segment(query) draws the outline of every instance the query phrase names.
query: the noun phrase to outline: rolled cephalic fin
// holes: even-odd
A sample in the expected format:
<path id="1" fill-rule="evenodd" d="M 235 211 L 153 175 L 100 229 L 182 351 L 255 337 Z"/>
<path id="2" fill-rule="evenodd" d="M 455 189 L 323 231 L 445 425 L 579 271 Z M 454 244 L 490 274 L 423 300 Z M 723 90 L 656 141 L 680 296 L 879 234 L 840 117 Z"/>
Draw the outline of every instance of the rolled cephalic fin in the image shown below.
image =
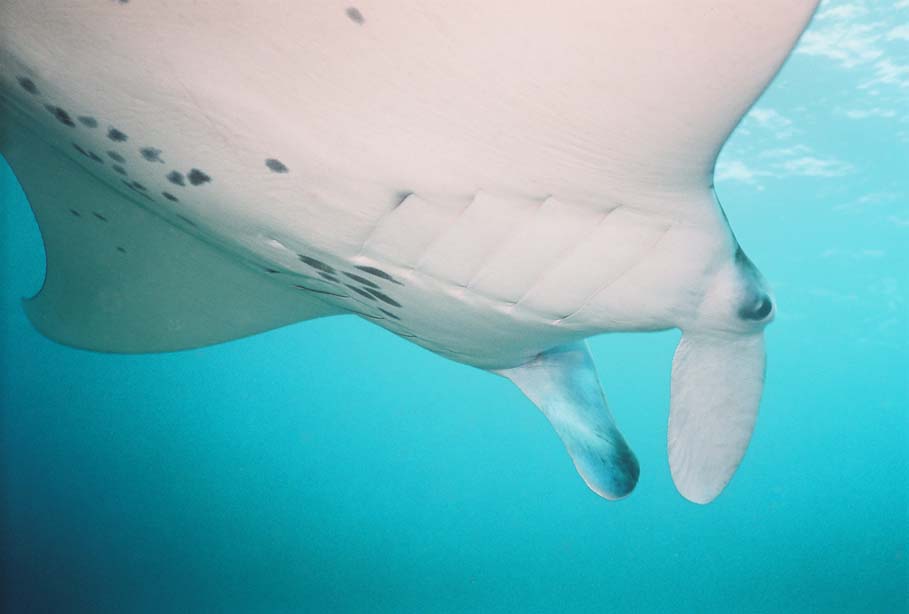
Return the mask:
<path id="1" fill-rule="evenodd" d="M 609 409 L 586 343 L 582 341 L 557 347 L 543 353 L 523 366 L 497 371 L 515 383 L 529 399 L 537 405 L 553 426 L 572 459 L 578 472 L 590 488 L 602 497 L 612 500 L 625 497 L 635 488 L 639 474 L 638 462 L 619 430 Z"/>
<path id="2" fill-rule="evenodd" d="M 765 362 L 764 338 L 762 332 L 752 334 L 684 333 L 676 351 L 672 370 L 670 415 L 668 433 L 668 450 L 671 473 L 676 487 L 685 498 L 704 505 L 718 496 L 739 466 L 752 435 L 764 382 Z"/>

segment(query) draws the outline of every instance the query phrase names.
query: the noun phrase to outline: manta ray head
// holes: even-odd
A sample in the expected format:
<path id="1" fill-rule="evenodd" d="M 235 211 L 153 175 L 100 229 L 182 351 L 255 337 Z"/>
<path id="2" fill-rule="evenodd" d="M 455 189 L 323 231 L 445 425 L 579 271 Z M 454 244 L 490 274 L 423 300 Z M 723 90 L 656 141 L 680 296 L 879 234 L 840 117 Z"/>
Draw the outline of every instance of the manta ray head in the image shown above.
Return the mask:
<path id="1" fill-rule="evenodd" d="M 764 277 L 740 247 L 736 244 L 732 255 L 718 270 L 704 289 L 704 294 L 692 329 L 725 333 L 742 334 L 759 333 L 774 319 L 776 309 L 772 293 Z"/>
<path id="2" fill-rule="evenodd" d="M 734 260 L 737 270 L 742 279 L 744 290 L 744 296 L 737 311 L 738 317 L 745 321 L 766 326 L 773 318 L 775 307 L 765 280 L 761 274 L 744 252 L 739 245 L 735 253 Z"/>
<path id="3" fill-rule="evenodd" d="M 763 330 L 773 318 L 776 308 L 766 281 L 740 247 L 734 242 L 734 250 L 708 283 L 695 320 L 685 327 L 673 361 L 668 447 L 672 477 L 680 493 L 692 502 L 705 503 L 713 500 L 723 490 L 742 460 L 753 430 L 763 387 L 766 363 Z"/>

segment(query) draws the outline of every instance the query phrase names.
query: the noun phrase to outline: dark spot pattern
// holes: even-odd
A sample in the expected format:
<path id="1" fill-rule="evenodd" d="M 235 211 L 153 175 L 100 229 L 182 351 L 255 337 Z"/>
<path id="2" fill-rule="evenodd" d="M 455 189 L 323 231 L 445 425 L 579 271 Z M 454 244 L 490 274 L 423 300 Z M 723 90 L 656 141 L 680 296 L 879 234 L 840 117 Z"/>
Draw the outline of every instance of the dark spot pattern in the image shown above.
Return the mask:
<path id="1" fill-rule="evenodd" d="M 300 254 L 298 254 L 298 258 L 303 262 L 316 270 L 324 273 L 333 274 L 336 272 L 334 268 L 314 258 Z"/>
<path id="2" fill-rule="evenodd" d="M 34 82 L 30 79 L 26 77 L 18 77 L 17 81 L 22 88 L 28 93 L 33 95 L 37 95 L 40 93 L 37 87 Z"/>
<path id="3" fill-rule="evenodd" d="M 127 180 L 122 180 L 122 183 L 128 188 L 134 192 L 144 197 L 149 200 L 153 200 L 145 191 L 145 187 L 135 181 L 131 182 L 125 181 Z"/>
<path id="4" fill-rule="evenodd" d="M 265 161 L 266 166 L 272 171 L 276 173 L 286 173 L 290 170 L 283 163 L 276 159 L 270 158 Z"/>
<path id="5" fill-rule="evenodd" d="M 375 267 L 367 266 L 356 265 L 356 268 L 364 272 L 377 277 L 390 281 L 399 285 L 404 285 L 392 277 L 391 275 L 384 271 Z"/>
<path id="6" fill-rule="evenodd" d="M 116 162 L 121 163 L 125 163 L 125 159 L 122 155 L 117 152 L 113 151 L 107 151 L 107 155 Z"/>
<path id="7" fill-rule="evenodd" d="M 306 264 L 316 270 L 321 280 L 304 275 L 306 279 L 317 281 L 323 280 L 335 284 L 339 284 L 352 293 L 343 295 L 295 284 L 297 288 L 319 293 L 348 298 L 366 305 L 361 299 L 367 299 L 372 306 L 378 301 L 394 307 L 401 308 L 402 306 L 398 301 L 381 291 L 381 287 L 371 280 L 357 274 L 339 270 L 313 257 L 302 254 L 297 254 L 298 258 Z M 372 267 L 355 265 L 357 269 L 397 284 L 403 285 L 384 271 Z M 384 319 L 384 318 L 362 313 L 346 307 L 347 311 L 373 319 Z M 399 321 L 400 317 L 384 309 L 379 308 L 384 315 Z M 362 288 L 340 280 L 340 275 L 362 285 Z"/>
<path id="8" fill-rule="evenodd" d="M 193 227 L 197 227 L 197 224 L 190 219 L 180 214 L 177 214 L 176 217 L 189 225 Z"/>
<path id="9" fill-rule="evenodd" d="M 401 304 L 396 301 L 390 297 L 376 290 L 369 288 L 367 288 L 368 293 L 372 295 L 376 298 L 389 305 L 396 307 L 401 307 Z"/>
<path id="10" fill-rule="evenodd" d="M 61 123 L 69 127 L 75 127 L 75 124 L 70 115 L 65 110 L 60 107 L 49 105 L 45 105 L 45 109 L 50 113 Z"/>
<path id="11" fill-rule="evenodd" d="M 74 209 L 69 209 L 70 213 L 75 217 L 81 217 L 81 216 L 80 212 Z"/>
<path id="12" fill-rule="evenodd" d="M 179 202 L 179 200 L 177 197 L 170 193 L 165 191 L 166 192 L 162 192 L 162 196 L 168 200 L 174 202 Z"/>
<path id="13" fill-rule="evenodd" d="M 107 222 L 108 221 L 106 217 L 100 213 L 96 212 L 93 212 L 93 215 L 99 220 L 103 222 Z"/>
<path id="14" fill-rule="evenodd" d="M 73 147 L 81 154 L 97 163 L 104 164 L 103 159 L 93 152 L 86 150 L 77 144 L 72 142 Z"/>
<path id="15" fill-rule="evenodd" d="M 183 174 L 175 170 L 167 174 L 166 179 L 173 184 L 180 186 L 185 186 L 185 179 Z"/>
<path id="16" fill-rule="evenodd" d="M 379 308 L 379 312 L 380 311 L 384 314 L 396 320 L 400 320 L 401 318 L 397 315 L 393 313 L 382 308 Z"/>
<path id="17" fill-rule="evenodd" d="M 90 128 L 96 128 L 98 125 L 98 121 L 94 117 L 88 116 L 80 116 L 76 119 L 84 126 Z"/>
<path id="18" fill-rule="evenodd" d="M 118 252 L 122 253 L 126 253 L 126 249 L 121 246 L 117 246 L 116 248 Z"/>
<path id="19" fill-rule="evenodd" d="M 372 301 L 376 301 L 376 298 L 366 291 L 352 285 L 348 284 L 344 284 L 344 286 L 358 294 Z"/>
<path id="20" fill-rule="evenodd" d="M 264 268 L 264 269 L 267 273 L 271 274 L 275 274 L 279 273 L 279 271 L 275 269 L 267 267 Z"/>
<path id="21" fill-rule="evenodd" d="M 129 139 L 127 135 L 121 131 L 113 127 L 108 130 L 107 137 L 111 140 L 117 142 L 125 142 Z"/>
<path id="22" fill-rule="evenodd" d="M 346 10 L 346 14 L 349 19 L 358 25 L 362 25 L 365 21 L 365 19 L 361 12 L 355 7 L 348 7 Z"/>
<path id="23" fill-rule="evenodd" d="M 122 175 L 126 176 L 127 174 L 126 170 L 121 166 L 119 165 L 112 165 L 112 169 L 116 172 Z"/>
<path id="24" fill-rule="evenodd" d="M 333 293 L 328 291 L 311 288 L 298 284 L 293 285 L 295 288 L 311 292 L 345 298 L 350 298 L 344 294 Z"/>
<path id="25" fill-rule="evenodd" d="M 190 183 L 194 186 L 198 186 L 211 181 L 211 177 L 202 171 L 194 168 L 188 173 L 187 177 Z"/>
<path id="26" fill-rule="evenodd" d="M 377 284 L 361 276 L 347 272 L 342 272 L 345 276 L 355 281 L 371 288 L 377 289 L 381 288 Z"/>
<path id="27" fill-rule="evenodd" d="M 160 157 L 162 151 L 159 149 L 151 147 L 146 147 L 139 150 L 142 157 L 147 161 L 151 162 L 164 163 L 164 161 Z"/>

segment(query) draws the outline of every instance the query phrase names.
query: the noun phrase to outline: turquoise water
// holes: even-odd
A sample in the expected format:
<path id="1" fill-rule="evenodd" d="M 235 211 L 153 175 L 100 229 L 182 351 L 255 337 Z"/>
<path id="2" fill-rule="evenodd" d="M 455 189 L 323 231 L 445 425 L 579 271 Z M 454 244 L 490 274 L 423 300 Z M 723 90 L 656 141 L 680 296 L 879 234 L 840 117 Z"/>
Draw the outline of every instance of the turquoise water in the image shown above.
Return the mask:
<path id="1" fill-rule="evenodd" d="M 664 451 L 670 367 L 678 332 L 604 336 L 590 342 L 611 405 L 642 466 L 641 482 L 628 500 L 607 503 L 586 489 L 544 417 L 508 381 L 443 359 L 356 318 L 329 318 L 202 350 L 164 355 L 111 356 L 68 349 L 41 338 L 26 321 L 18 300 L 40 288 L 44 263 L 37 226 L 7 166 L 0 168 L 2 195 L 2 546 L 5 610 L 13 612 L 287 612 L 291 611 L 412 612 L 896 612 L 909 610 L 907 475 L 909 374 L 909 176 L 909 1 L 894 3 L 826 3 L 782 73 L 727 144 L 718 167 L 716 188 L 738 239 L 775 288 L 779 312 L 768 332 L 769 371 L 762 410 L 749 452 L 728 489 L 710 506 L 691 505 L 674 491 Z"/>

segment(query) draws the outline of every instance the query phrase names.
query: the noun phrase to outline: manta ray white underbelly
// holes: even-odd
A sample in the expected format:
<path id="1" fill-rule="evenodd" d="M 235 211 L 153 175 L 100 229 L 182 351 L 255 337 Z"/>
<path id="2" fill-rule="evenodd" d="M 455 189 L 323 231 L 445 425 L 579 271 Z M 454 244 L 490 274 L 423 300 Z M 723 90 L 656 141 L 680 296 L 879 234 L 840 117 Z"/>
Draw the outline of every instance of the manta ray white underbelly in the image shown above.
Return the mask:
<path id="1" fill-rule="evenodd" d="M 583 338 L 603 332 L 683 329 L 673 366 L 669 448 L 672 476 L 685 498 L 708 503 L 724 488 L 744 455 L 758 409 L 764 373 L 763 328 L 773 316 L 773 305 L 759 273 L 739 248 L 712 193 L 712 165 L 725 138 L 779 68 L 813 11 L 816 1 L 621 3 L 570 0 L 556 5 L 487 1 L 261 3 L 10 0 L 0 10 L 0 148 L 25 189 L 44 236 L 48 262 L 45 286 L 25 307 L 35 326 L 51 338 L 77 347 L 114 352 L 166 351 L 207 345 L 326 315 L 357 314 L 446 357 L 505 375 L 548 416 L 588 486 L 606 498 L 625 497 L 638 481 L 638 463 L 613 421 Z"/>

